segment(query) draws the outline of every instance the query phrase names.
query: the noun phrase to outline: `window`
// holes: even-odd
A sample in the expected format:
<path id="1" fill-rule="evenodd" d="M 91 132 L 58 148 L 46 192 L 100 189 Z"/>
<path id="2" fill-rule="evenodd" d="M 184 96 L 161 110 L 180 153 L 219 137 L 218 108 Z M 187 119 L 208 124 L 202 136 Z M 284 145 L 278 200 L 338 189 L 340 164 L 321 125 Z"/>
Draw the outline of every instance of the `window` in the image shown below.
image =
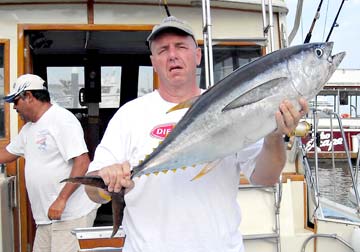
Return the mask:
<path id="1" fill-rule="evenodd" d="M 141 66 L 139 67 L 138 90 L 138 97 L 142 96 L 148 93 L 153 91 L 153 67 L 149 66 Z"/>
<path id="2" fill-rule="evenodd" d="M 118 108 L 120 103 L 121 80 L 122 67 L 118 66 L 108 66 L 106 67 L 101 67 L 101 99 L 100 108 Z"/>
<path id="3" fill-rule="evenodd" d="M 5 89 L 3 88 L 5 87 L 4 82 L 4 53 L 5 49 L 3 44 L 0 44 L 0 97 L 4 97 L 5 93 L 4 92 Z M 5 110 L 4 101 L 2 98 L 0 101 L 0 138 L 4 138 L 5 136 Z"/>
<path id="4" fill-rule="evenodd" d="M 9 84 L 9 40 L 4 40 L 0 39 L 0 144 L 7 144 L 9 141 L 10 134 L 9 111 L 10 106 L 9 103 L 5 103 L 3 99 L 4 95 L 8 94 L 10 89 Z"/>
<path id="5" fill-rule="evenodd" d="M 61 106 L 67 108 L 82 108 L 82 106 L 80 105 L 78 97 L 80 88 L 84 87 L 84 67 L 47 67 L 47 82 L 48 88 L 52 101 L 55 102 Z"/>
<path id="6" fill-rule="evenodd" d="M 214 76 L 214 82 L 215 84 L 219 81 L 238 68 L 254 60 L 262 55 L 262 50 L 261 46 L 257 45 L 239 46 L 226 46 L 221 44 L 213 46 L 213 54 Z M 202 59 L 201 65 L 197 72 L 198 74 L 198 83 L 200 83 L 200 87 L 205 88 L 205 78 L 204 59 Z"/>

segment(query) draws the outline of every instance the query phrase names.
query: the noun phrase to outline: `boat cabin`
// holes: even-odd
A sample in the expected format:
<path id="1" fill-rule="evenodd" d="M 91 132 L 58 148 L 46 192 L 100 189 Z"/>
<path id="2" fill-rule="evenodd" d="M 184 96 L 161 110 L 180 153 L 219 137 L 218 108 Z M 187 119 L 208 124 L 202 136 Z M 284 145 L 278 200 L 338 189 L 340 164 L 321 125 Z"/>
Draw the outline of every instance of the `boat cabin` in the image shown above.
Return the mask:
<path id="1" fill-rule="evenodd" d="M 262 8 L 262 0 L 226 1 L 211 0 L 211 15 L 203 15 L 202 1 L 184 0 L 159 1 L 149 0 L 135 0 L 131 1 L 117 0 L 68 0 L 64 1 L 48 0 L 7 0 L 0 2 L 0 93 L 2 97 L 10 92 L 13 84 L 18 76 L 27 73 L 37 74 L 46 81 L 52 100 L 75 114 L 83 127 L 87 145 L 91 157 L 104 132 L 109 121 L 118 108 L 128 101 L 151 91 L 159 85 L 157 77 L 152 68 L 149 57 L 150 53 L 145 41 L 154 26 L 167 16 L 165 4 L 171 14 L 189 22 L 194 29 L 196 38 L 205 55 L 211 47 L 211 57 L 204 58 L 198 69 L 198 82 L 201 88 L 205 88 L 221 79 L 237 68 L 263 55 L 273 49 L 278 49 L 286 46 L 286 16 L 287 10 L 285 2 L 280 0 L 273 0 L 271 5 L 271 15 L 264 20 L 270 20 L 264 24 L 262 9 L 267 9 L 266 13 L 270 13 L 270 8 Z M 0 251 L 31 251 L 35 229 L 26 195 L 24 180 L 24 160 L 20 159 L 2 169 L 5 178 L 15 177 L 10 183 L 11 187 L 12 203 L 6 217 L 14 231 L 7 232 L 6 226 L 0 224 Z M 15 137 L 24 124 L 10 104 L 5 103 L 0 98 L 0 145 L 5 146 Z M 111 225 L 111 208 L 105 204 L 99 210 L 95 225 Z M 211 79 L 206 69 L 209 59 L 213 68 Z M 273 38 L 270 49 L 269 37 Z M 0 196 L 3 201 L 6 197 Z"/>

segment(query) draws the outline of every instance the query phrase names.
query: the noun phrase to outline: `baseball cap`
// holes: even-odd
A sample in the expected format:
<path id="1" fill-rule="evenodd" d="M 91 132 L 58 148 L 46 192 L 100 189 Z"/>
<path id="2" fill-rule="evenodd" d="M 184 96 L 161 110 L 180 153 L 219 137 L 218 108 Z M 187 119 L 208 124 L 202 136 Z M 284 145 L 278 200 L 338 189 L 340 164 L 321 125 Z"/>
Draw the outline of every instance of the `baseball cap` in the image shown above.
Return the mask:
<path id="1" fill-rule="evenodd" d="M 12 92 L 11 92 L 6 96 L 4 98 L 5 101 L 10 103 L 14 102 L 14 99 L 24 91 L 31 90 L 47 90 L 46 86 L 44 85 L 45 81 L 40 77 L 36 75 L 30 74 L 25 74 L 18 77 L 18 78 L 14 84 Z"/>
<path id="2" fill-rule="evenodd" d="M 154 26 L 150 35 L 148 36 L 146 41 L 148 42 L 149 48 L 153 39 L 161 32 L 167 29 L 177 29 L 184 32 L 192 37 L 196 44 L 197 46 L 197 42 L 191 27 L 190 26 L 187 22 L 179 19 L 174 16 L 168 16 L 159 24 Z"/>

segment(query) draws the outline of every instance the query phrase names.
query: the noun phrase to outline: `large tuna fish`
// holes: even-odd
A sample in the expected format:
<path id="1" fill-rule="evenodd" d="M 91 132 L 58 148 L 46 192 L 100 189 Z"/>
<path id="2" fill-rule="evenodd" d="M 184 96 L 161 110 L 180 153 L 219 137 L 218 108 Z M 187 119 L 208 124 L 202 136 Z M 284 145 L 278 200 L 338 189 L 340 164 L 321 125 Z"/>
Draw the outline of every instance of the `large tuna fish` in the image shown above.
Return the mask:
<path id="1" fill-rule="evenodd" d="M 132 178 L 145 174 L 161 172 L 191 165 L 211 162 L 236 152 L 248 145 L 257 141 L 276 129 L 275 112 L 279 110 L 279 105 L 284 99 L 288 99 L 294 104 L 298 104 L 297 100 L 302 96 L 308 100 L 314 98 L 331 76 L 345 56 L 344 52 L 331 56 L 333 43 L 311 43 L 282 49 L 266 55 L 238 69 L 212 87 L 192 102 L 179 104 L 175 110 L 191 104 L 190 108 L 166 139 L 139 165 L 133 168 Z M 71 181 L 81 183 L 82 178 L 78 178 Z M 114 218 L 121 218 L 115 221 L 121 223 L 122 215 Z"/>

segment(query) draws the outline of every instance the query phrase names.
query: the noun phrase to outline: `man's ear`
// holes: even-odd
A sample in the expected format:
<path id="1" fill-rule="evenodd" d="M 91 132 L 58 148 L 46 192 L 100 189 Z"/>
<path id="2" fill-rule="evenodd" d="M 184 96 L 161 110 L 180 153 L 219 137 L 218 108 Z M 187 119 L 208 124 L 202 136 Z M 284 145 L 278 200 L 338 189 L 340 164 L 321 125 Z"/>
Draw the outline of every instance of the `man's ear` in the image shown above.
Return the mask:
<path id="1" fill-rule="evenodd" d="M 196 50 L 196 61 L 198 67 L 201 63 L 202 52 L 200 47 L 197 47 Z"/>
<path id="2" fill-rule="evenodd" d="M 157 72 L 157 70 L 154 63 L 153 64 L 154 58 L 153 60 L 153 55 L 150 55 L 150 58 L 154 71 Z"/>

